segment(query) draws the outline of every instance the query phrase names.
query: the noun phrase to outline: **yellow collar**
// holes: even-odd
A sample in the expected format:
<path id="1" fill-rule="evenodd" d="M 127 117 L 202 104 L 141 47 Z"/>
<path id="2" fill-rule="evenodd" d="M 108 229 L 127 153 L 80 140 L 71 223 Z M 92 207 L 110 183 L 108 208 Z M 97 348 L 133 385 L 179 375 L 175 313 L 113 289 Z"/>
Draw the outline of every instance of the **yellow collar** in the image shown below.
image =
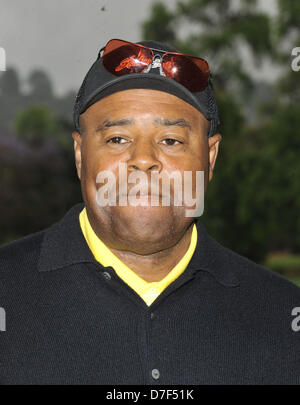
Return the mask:
<path id="1" fill-rule="evenodd" d="M 171 284 L 186 268 L 195 251 L 197 240 L 197 229 L 195 223 L 193 226 L 191 241 L 188 249 L 182 258 L 168 274 L 159 282 L 147 282 L 140 277 L 117 257 L 101 240 L 96 234 L 91 226 L 87 214 L 85 207 L 81 212 L 79 216 L 80 225 L 86 241 L 96 260 L 105 267 L 109 266 L 113 267 L 118 276 L 136 292 L 146 303 L 149 306 L 167 286 Z"/>

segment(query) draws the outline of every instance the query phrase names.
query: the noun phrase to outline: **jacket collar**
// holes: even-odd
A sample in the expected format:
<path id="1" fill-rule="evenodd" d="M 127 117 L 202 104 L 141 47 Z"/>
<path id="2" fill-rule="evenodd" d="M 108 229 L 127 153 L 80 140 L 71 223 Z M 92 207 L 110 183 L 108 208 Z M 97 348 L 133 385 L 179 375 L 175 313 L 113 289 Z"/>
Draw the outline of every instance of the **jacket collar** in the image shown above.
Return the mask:
<path id="1" fill-rule="evenodd" d="M 38 271 L 43 272 L 61 269 L 79 263 L 95 263 L 99 265 L 88 246 L 80 227 L 79 219 L 79 215 L 84 207 L 84 203 L 78 203 L 71 208 L 62 219 L 46 229 L 42 243 L 38 264 Z M 204 271 L 209 273 L 221 284 L 228 287 L 233 287 L 239 285 L 238 278 L 233 270 L 234 266 L 232 258 L 232 252 L 221 245 L 209 236 L 203 224 L 198 220 L 196 224 L 198 233 L 198 240 L 195 252 L 188 266 L 193 272 Z"/>

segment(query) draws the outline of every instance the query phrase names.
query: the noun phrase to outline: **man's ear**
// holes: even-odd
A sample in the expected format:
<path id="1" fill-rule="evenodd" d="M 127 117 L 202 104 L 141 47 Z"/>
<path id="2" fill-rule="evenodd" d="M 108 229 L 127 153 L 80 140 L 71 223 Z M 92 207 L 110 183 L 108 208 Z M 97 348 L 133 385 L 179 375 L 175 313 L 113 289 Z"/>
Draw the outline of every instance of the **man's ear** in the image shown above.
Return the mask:
<path id="1" fill-rule="evenodd" d="M 80 180 L 81 180 L 81 160 L 82 162 L 81 155 L 81 148 L 82 136 L 77 132 L 73 132 L 72 135 L 74 142 L 74 146 L 75 162 L 77 170 L 77 174 Z"/>
<path id="2" fill-rule="evenodd" d="M 209 158 L 209 180 L 210 182 L 213 176 L 213 172 L 216 160 L 218 153 L 220 141 L 221 141 L 222 137 L 220 134 L 216 134 L 213 136 L 208 138 Z"/>

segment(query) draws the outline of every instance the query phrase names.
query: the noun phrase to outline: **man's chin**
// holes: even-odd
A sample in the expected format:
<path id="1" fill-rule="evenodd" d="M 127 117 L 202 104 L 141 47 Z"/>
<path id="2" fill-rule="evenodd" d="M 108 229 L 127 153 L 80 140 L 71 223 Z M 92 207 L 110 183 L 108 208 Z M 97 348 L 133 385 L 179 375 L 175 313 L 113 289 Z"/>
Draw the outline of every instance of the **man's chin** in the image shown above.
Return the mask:
<path id="1" fill-rule="evenodd" d="M 133 206 L 119 207 L 121 206 L 110 207 L 110 211 L 114 218 L 115 221 L 116 217 L 120 223 L 124 222 L 128 222 L 130 224 L 143 224 L 148 225 L 158 222 L 169 222 L 170 218 L 177 214 L 174 211 L 174 207 L 167 206 L 163 207 L 161 206 L 157 207 L 149 205 L 143 206 L 139 205 L 137 206 Z"/>
<path id="2" fill-rule="evenodd" d="M 138 238 L 141 242 L 146 240 L 150 246 L 153 243 L 161 243 L 169 235 L 173 233 L 174 227 L 178 226 L 181 221 L 179 213 L 174 211 L 174 207 L 164 207 L 140 206 L 134 207 L 128 206 L 126 207 L 111 207 L 111 218 L 113 222 L 115 230 L 124 240 L 125 236 L 128 240 Z"/>

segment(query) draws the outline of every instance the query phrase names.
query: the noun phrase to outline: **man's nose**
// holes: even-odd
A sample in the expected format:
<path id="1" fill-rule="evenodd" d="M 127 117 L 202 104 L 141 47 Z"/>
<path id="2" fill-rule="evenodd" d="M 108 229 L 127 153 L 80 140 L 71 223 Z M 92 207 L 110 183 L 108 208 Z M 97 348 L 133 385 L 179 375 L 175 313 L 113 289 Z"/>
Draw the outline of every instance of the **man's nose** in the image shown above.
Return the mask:
<path id="1" fill-rule="evenodd" d="M 162 164 L 158 158 L 157 153 L 154 146 L 149 142 L 145 141 L 137 142 L 132 151 L 131 156 L 127 163 L 128 169 L 130 171 L 140 170 L 145 172 L 152 171 L 156 171 L 160 172 L 162 169 Z"/>

